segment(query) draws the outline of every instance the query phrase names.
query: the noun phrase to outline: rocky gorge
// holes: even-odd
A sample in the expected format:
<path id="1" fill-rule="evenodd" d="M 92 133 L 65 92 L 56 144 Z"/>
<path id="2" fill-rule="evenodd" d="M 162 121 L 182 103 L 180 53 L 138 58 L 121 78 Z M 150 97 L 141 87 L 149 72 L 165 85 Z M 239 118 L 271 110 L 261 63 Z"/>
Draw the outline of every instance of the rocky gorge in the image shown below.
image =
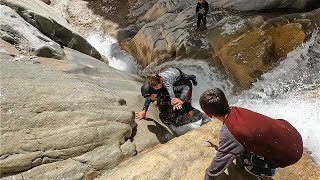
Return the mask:
<path id="1" fill-rule="evenodd" d="M 139 111 L 142 106 L 143 100 L 140 94 L 140 88 L 145 79 L 141 76 L 120 71 L 108 65 L 108 59 L 94 48 L 85 38 L 92 32 L 102 32 L 117 39 L 119 46 L 134 57 L 143 70 L 150 65 L 158 66 L 173 59 L 193 58 L 203 59 L 219 68 L 232 83 L 238 91 L 250 88 L 264 73 L 269 71 L 284 60 L 289 53 L 313 37 L 315 41 L 308 50 L 314 57 L 314 64 L 319 63 L 319 40 L 320 36 L 317 30 L 320 23 L 320 6 L 314 1 L 291 1 L 271 0 L 252 3 L 248 1 L 208 1 L 212 9 L 208 17 L 208 30 L 198 34 L 193 32 L 195 20 L 194 13 L 194 1 L 166 0 L 133 0 L 119 1 L 53 0 L 49 2 L 20 0 L 14 1 L 0 0 L 1 74 L 1 100 L 0 179 L 202 179 L 206 168 L 210 163 L 217 148 L 220 123 L 213 121 L 204 126 L 171 140 L 172 134 L 159 120 L 156 108 L 152 107 L 149 111 L 147 121 L 134 120 L 134 111 Z M 320 179 L 320 166 L 310 158 L 310 149 L 305 149 L 304 157 L 296 164 L 280 170 L 273 179 Z M 219 179 L 255 179 L 247 173 L 235 162 Z M 260 10 L 290 7 L 295 12 L 274 14 Z M 319 97 L 318 80 L 312 89 L 315 99 Z"/>

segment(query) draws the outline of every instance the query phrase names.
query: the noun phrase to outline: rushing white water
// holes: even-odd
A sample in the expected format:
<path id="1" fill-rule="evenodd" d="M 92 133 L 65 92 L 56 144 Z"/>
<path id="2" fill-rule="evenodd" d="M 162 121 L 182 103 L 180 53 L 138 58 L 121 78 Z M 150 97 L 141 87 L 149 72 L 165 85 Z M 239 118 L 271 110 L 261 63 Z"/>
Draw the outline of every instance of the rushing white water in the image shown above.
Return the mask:
<path id="1" fill-rule="evenodd" d="M 268 116 L 274 118 L 285 119 L 291 123 L 302 135 L 304 143 L 304 147 L 307 147 L 312 153 L 312 158 L 320 165 L 320 66 L 319 53 L 317 57 L 311 52 L 311 48 L 315 42 L 316 32 L 311 39 L 293 51 L 275 68 L 262 76 L 262 79 L 255 83 L 251 89 L 238 95 L 232 93 L 233 86 L 217 68 L 213 67 L 205 61 L 201 60 L 186 59 L 167 62 L 160 65 L 152 64 L 147 67 L 143 72 L 157 72 L 164 68 L 172 66 L 179 68 L 187 74 L 196 74 L 199 86 L 194 87 L 192 100 L 193 106 L 199 109 L 198 100 L 202 92 L 210 88 L 217 87 L 221 88 L 225 93 L 231 105 L 244 107 Z M 132 73 L 139 73 L 138 66 L 132 57 L 119 49 L 117 43 L 111 38 L 102 36 L 101 34 L 93 34 L 88 36 L 88 40 L 104 55 L 108 58 L 110 65 L 118 69 Z M 318 48 L 313 51 L 320 53 Z"/>
<path id="2" fill-rule="evenodd" d="M 312 156 L 317 163 L 320 164 L 320 90 L 320 63 L 319 54 L 315 55 L 316 49 L 312 52 L 312 47 L 316 41 L 316 31 L 310 40 L 288 54 L 286 59 L 281 62 L 280 65 L 262 76 L 263 80 L 256 82 L 251 89 L 231 98 L 232 104 L 253 110 L 274 118 L 285 119 L 291 123 L 302 135 L 304 146 L 308 148 L 312 153 Z"/>
<path id="3" fill-rule="evenodd" d="M 191 74 L 196 75 L 198 83 L 198 85 L 197 86 L 193 86 L 192 101 L 192 105 L 197 108 L 200 109 L 199 103 L 198 101 L 200 96 L 203 91 L 210 88 L 217 87 L 221 88 L 227 95 L 232 93 L 232 83 L 227 80 L 226 79 L 218 69 L 210 65 L 207 61 L 201 60 L 188 59 L 185 59 L 181 60 L 176 60 L 168 62 L 166 62 L 160 65 L 156 65 L 152 64 L 145 68 L 143 72 L 144 73 L 152 71 L 153 72 L 159 72 L 159 71 L 168 67 L 176 67 L 180 69 L 185 73 L 191 75 Z"/>
<path id="4" fill-rule="evenodd" d="M 106 57 L 109 62 L 110 66 L 123 71 L 134 74 L 139 74 L 140 70 L 139 69 L 139 65 L 137 64 L 132 56 L 119 48 L 119 44 L 116 41 L 116 40 L 111 37 L 98 32 L 99 33 L 96 32 L 89 34 L 86 38 L 90 44 L 96 48 L 102 55 Z"/>

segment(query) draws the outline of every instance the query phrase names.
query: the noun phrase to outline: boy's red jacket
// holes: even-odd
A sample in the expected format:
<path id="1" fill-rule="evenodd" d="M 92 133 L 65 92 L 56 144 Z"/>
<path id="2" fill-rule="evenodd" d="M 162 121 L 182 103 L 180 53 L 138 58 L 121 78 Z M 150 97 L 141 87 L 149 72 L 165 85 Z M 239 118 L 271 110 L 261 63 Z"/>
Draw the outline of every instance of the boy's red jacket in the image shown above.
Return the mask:
<path id="1" fill-rule="evenodd" d="M 302 157 L 303 149 L 303 144 L 301 136 L 299 133 L 291 124 L 284 120 L 278 119 L 273 119 L 255 112 L 243 108 L 237 107 L 233 107 L 224 122 L 230 132 L 244 148 L 245 150 L 253 152 L 255 154 L 262 156 L 271 164 L 275 167 L 285 167 L 291 165 L 295 163 Z"/>

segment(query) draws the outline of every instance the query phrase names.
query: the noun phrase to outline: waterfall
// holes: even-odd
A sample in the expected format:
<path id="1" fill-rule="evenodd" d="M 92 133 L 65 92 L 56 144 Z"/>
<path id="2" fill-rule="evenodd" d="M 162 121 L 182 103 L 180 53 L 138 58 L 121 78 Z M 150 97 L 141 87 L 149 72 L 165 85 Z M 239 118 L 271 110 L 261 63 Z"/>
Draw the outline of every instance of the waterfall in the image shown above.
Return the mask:
<path id="1" fill-rule="evenodd" d="M 232 104 L 239 106 L 244 107 L 271 117 L 280 119 L 284 119 L 288 121 L 301 133 L 305 147 L 307 147 L 312 153 L 312 157 L 319 165 L 320 161 L 320 58 L 319 45 L 314 43 L 319 43 L 319 36 L 318 32 L 314 32 L 310 40 L 300 46 L 288 54 L 286 58 L 279 65 L 269 72 L 262 75 L 262 79 L 255 83 L 251 89 L 231 98 Z"/>
<path id="2" fill-rule="evenodd" d="M 110 66 L 115 68 L 116 69 L 127 72 L 133 74 L 138 74 L 140 73 L 139 66 L 135 61 L 133 57 L 129 54 L 119 48 L 119 45 L 116 40 L 109 36 L 105 36 L 102 32 L 92 32 L 86 36 L 86 38 L 90 44 L 98 50 L 102 55 L 106 57 L 108 61 Z"/>
<path id="3" fill-rule="evenodd" d="M 192 102 L 193 106 L 199 109 L 198 100 L 202 92 L 210 88 L 219 87 L 224 91 L 232 106 L 240 106 L 255 111 L 273 118 L 284 119 L 290 122 L 302 135 L 304 144 L 312 153 L 312 158 L 320 165 L 320 63 L 319 56 L 320 52 L 319 47 L 316 43 L 320 41 L 318 32 L 314 32 L 311 38 L 300 46 L 288 54 L 286 58 L 276 67 L 267 73 L 263 74 L 260 80 L 253 84 L 252 88 L 239 94 L 232 93 L 233 84 L 217 69 L 204 60 L 185 59 L 175 60 L 158 65 L 156 64 L 151 64 L 142 72 L 132 56 L 119 49 L 118 45 L 111 37 L 103 37 L 100 33 L 90 34 L 87 38 L 92 45 L 98 49 L 98 51 L 108 58 L 110 66 L 131 73 L 140 74 L 149 71 L 157 72 L 161 69 L 172 66 L 177 67 L 187 74 L 193 74 L 197 76 L 198 86 L 194 87 Z"/>

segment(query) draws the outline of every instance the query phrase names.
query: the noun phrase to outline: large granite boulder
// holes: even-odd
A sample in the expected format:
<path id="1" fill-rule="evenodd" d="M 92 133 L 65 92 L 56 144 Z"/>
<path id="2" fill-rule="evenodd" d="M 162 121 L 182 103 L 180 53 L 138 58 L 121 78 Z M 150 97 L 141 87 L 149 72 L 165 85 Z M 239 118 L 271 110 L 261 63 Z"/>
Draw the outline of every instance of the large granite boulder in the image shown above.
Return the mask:
<path id="1" fill-rule="evenodd" d="M 320 9 L 307 13 L 287 15 L 269 19 L 264 16 L 256 16 L 249 18 L 242 18 L 238 16 L 231 16 L 224 19 L 219 22 L 216 27 L 211 30 L 208 37 L 209 41 L 213 47 L 215 53 L 214 55 L 214 59 L 220 62 L 231 79 L 242 89 L 246 89 L 250 87 L 252 83 L 256 81 L 263 73 L 269 70 L 287 56 L 287 54 L 307 40 L 316 29 L 320 16 Z"/>
<path id="2" fill-rule="evenodd" d="M 210 4 L 211 9 L 222 8 L 227 8 L 242 11 L 262 10 L 267 9 L 287 8 L 300 9 L 311 7 L 314 9 L 320 7 L 320 5 L 314 0 L 295 0 L 291 1 L 279 0 L 260 0 L 256 1 L 246 0 L 240 0 L 236 1 L 232 0 L 205 0 Z M 160 17 L 167 13 L 178 13 L 188 8 L 193 7 L 195 14 L 195 8 L 197 1 L 193 0 L 159 0 L 152 6 L 148 10 L 142 18 L 144 20 L 150 21 L 154 21 Z"/>
<path id="3" fill-rule="evenodd" d="M 193 28 L 195 24 L 194 12 L 194 8 L 188 8 L 180 13 L 167 13 L 155 20 L 144 25 L 140 30 L 132 39 L 122 42 L 121 46 L 136 58 L 143 68 L 154 62 L 161 62 L 176 58 L 187 58 L 216 60 L 230 76 L 234 83 L 242 89 L 248 88 L 263 73 L 267 71 L 282 59 L 290 52 L 308 39 L 319 23 L 319 9 L 308 13 L 283 15 L 276 18 L 271 18 L 266 15 L 262 16 L 257 15 L 247 16 L 236 15 L 232 16 L 230 12 L 224 11 L 216 11 L 209 14 L 211 20 L 208 23 L 209 31 L 197 33 L 193 32 Z"/>
<path id="4" fill-rule="evenodd" d="M 151 22 L 149 21 L 154 21 L 158 19 L 160 17 L 167 13 L 178 13 L 193 6 L 194 6 L 194 14 L 195 12 L 195 6 L 197 2 L 193 0 L 158 0 L 146 13 L 142 18 L 142 19 Z"/>
<path id="5" fill-rule="evenodd" d="M 116 70 L 92 57 L 66 47 L 62 48 L 48 37 L 55 38 L 55 29 L 50 29 L 51 25 L 43 21 L 34 21 L 32 17 L 27 18 L 29 14 L 43 2 L 36 2 L 17 1 L 18 5 L 5 1 L 0 2 L 9 6 L 1 5 L 1 12 L 6 16 L 1 16 L 1 38 L 7 41 L 0 40 L 1 49 L 0 53 L 1 61 L 1 87 L 1 118 L 0 177 L 7 179 L 16 178 L 33 179 L 58 179 L 67 178 L 78 179 L 96 176 L 101 169 L 112 169 L 122 161 L 156 145 L 168 141 L 165 137 L 172 134 L 155 120 L 159 121 L 157 109 L 151 107 L 148 116 L 152 120 L 135 122 L 133 116 L 133 111 L 139 111 L 143 103 L 140 93 L 140 88 L 144 79 L 139 76 L 129 74 Z M 39 54 L 32 55 L 28 50 L 38 51 L 49 45 L 54 50 L 50 56 Z M 63 18 L 48 11 L 49 15 L 53 17 L 52 22 L 60 21 L 64 22 Z M 61 29 L 68 31 L 73 28 L 66 22 Z M 57 58 L 60 52 L 62 58 L 59 62 L 47 56 Z M 44 10 L 39 8 L 40 14 L 45 14 Z M 28 22 L 35 23 L 31 26 Z M 21 14 L 27 21 L 21 18 Z M 44 30 L 47 25 L 48 31 Z M 25 5 L 29 10 L 24 9 Z"/>
<path id="6" fill-rule="evenodd" d="M 23 19 L 18 13 L 9 7 L 0 4 L 0 37 L 8 42 L 17 46 L 21 50 L 27 53 L 32 53 L 37 56 L 46 57 L 50 57 L 58 59 L 66 59 L 65 55 L 60 45 L 42 34 L 41 32 Z"/>
<path id="7" fill-rule="evenodd" d="M 12 1 L 8 0 L 1 0 L 0 4 L 10 7 L 16 11 L 23 19 L 35 27 L 45 35 L 51 39 L 55 41 L 64 46 L 66 46 L 76 50 L 82 52 L 95 58 L 103 60 L 101 56 L 98 51 L 87 42 L 67 21 L 59 15 L 59 13 L 49 6 L 40 0 L 29 1 L 23 0 Z"/>
<path id="8" fill-rule="evenodd" d="M 213 3 L 210 3 L 214 6 L 225 8 L 229 8 L 242 11 L 260 10 L 267 9 L 274 9 L 278 8 L 283 9 L 289 8 L 296 9 L 303 9 L 312 6 L 311 8 L 315 9 L 320 7 L 316 0 L 294 0 L 290 1 L 284 0 L 257 0 L 253 1 L 249 0 L 240 0 L 236 1 L 232 0 L 220 0 L 216 1 L 212 0 L 207 0 Z"/>
<path id="9" fill-rule="evenodd" d="M 69 64 L 65 61 L 61 62 L 56 62 L 49 59 L 36 58 L 32 59 L 22 55 L 1 59 L 1 93 L 1 158 L 0 165 L 1 173 L 15 173 L 27 170 L 40 165 L 65 160 L 72 158 L 74 163 L 80 162 L 94 169 L 101 169 L 108 164 L 112 167 L 117 165 L 123 156 L 120 146 L 131 136 L 132 128 L 134 124 L 133 114 L 123 102 L 124 100 L 111 89 L 102 88 L 98 85 L 94 85 L 72 75 L 67 74 L 49 67 L 43 68 L 41 64 L 54 64 L 66 72 L 81 74 L 82 71 L 90 74 L 94 77 L 101 78 L 101 74 L 92 67 L 79 64 Z M 105 65 L 106 73 L 115 76 L 115 71 Z M 103 158 L 95 159 L 89 158 L 95 153 L 95 157 L 113 155 L 109 158 Z M 127 80 L 121 79 L 109 79 L 111 86 L 113 81 L 119 82 Z M 99 66 L 103 66 L 102 62 Z"/>
<path id="10" fill-rule="evenodd" d="M 174 139 L 163 145 L 159 145 L 147 152 L 139 155 L 123 163 L 116 168 L 103 174 L 99 179 L 101 180 L 108 179 L 118 180 L 123 179 L 188 179 L 203 179 L 205 170 L 210 164 L 214 155 L 217 150 L 217 146 L 219 142 L 219 133 L 221 125 L 217 119 L 203 126 L 184 135 Z M 272 178 L 276 180 L 293 179 L 320 179 L 320 169 L 318 165 L 310 159 L 309 155 L 306 150 L 301 160 L 297 163 L 286 168 L 278 169 L 277 174 Z M 225 172 L 220 175 L 218 179 L 256 180 L 257 178 L 245 171 L 239 161 L 234 161 Z"/>
<path id="11" fill-rule="evenodd" d="M 136 75 L 129 74 L 113 69 L 106 64 L 91 57 L 68 48 L 63 48 L 68 59 L 58 61 L 54 59 L 29 56 L 24 55 L 12 45 L 0 39 L 1 49 L 0 55 L 1 71 L 1 134 L 0 139 L 1 143 L 0 152 L 0 177 L 7 179 L 18 178 L 31 179 L 78 179 L 97 176 L 102 169 L 112 169 L 124 160 L 133 156 L 160 143 L 164 143 L 163 138 L 169 132 L 159 124 L 152 121 L 143 121 L 135 122 L 133 111 L 139 111 L 142 106 L 142 99 L 139 91 L 144 79 Z M 155 108 L 151 107 L 148 117 L 158 120 Z M 152 127 L 162 127 L 155 131 L 151 131 Z"/>
<path id="12" fill-rule="evenodd" d="M 181 58 L 185 57 L 199 59 L 209 59 L 212 55 L 212 48 L 205 37 L 206 32 L 200 33 L 194 32 L 195 18 L 194 14 L 194 9 L 190 7 L 179 13 L 167 13 L 156 20 L 144 25 L 136 35 L 130 40 L 122 42 L 121 45 L 124 49 L 134 56 L 143 68 L 151 63 L 159 60 L 179 57 Z M 208 26 L 211 26 L 227 14 L 223 10 L 209 14 L 213 17 L 212 21 L 208 21 Z"/>

